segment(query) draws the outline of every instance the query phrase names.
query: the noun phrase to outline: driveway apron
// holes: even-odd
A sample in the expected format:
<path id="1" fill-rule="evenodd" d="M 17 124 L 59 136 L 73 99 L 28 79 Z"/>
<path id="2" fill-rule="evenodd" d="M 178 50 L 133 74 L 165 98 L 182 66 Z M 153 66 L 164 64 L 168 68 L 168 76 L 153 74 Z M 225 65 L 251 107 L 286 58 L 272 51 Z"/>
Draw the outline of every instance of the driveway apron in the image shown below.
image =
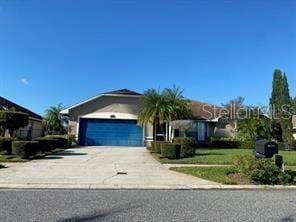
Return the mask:
<path id="1" fill-rule="evenodd" d="M 54 188 L 101 189 L 188 189 L 203 186 L 217 186 L 219 184 L 194 177 L 171 171 L 165 166 L 156 161 L 145 148 L 111 147 L 81 147 L 65 150 L 65 151 L 54 155 L 48 156 L 43 159 L 35 160 L 25 163 L 10 163 L 7 168 L 0 170 L 0 188 Z"/>

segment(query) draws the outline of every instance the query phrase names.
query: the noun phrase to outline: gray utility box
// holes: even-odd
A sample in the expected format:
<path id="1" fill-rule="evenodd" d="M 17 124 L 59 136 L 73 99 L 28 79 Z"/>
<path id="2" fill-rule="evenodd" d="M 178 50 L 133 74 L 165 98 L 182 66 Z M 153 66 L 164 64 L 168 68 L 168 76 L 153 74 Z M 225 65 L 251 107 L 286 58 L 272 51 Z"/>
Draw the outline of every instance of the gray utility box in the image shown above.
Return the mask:
<path id="1" fill-rule="evenodd" d="M 278 154 L 278 144 L 274 142 L 264 139 L 260 139 L 262 140 L 258 140 L 255 142 L 254 153 L 255 157 L 260 158 L 271 158 L 276 154 Z"/>

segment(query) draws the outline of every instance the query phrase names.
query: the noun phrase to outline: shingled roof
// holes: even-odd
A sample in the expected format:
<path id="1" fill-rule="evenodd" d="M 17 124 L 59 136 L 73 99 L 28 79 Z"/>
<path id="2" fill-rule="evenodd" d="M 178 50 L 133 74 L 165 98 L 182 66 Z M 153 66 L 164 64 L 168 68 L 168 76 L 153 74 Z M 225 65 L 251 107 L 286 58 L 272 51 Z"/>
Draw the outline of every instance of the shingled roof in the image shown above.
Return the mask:
<path id="1" fill-rule="evenodd" d="M 13 108 L 17 111 L 25 113 L 29 115 L 29 117 L 42 121 L 43 119 L 43 117 L 23 107 L 7 99 L 0 96 L 0 106 L 6 109 L 10 109 Z"/>
<path id="2" fill-rule="evenodd" d="M 109 92 L 102 93 L 104 94 L 113 94 L 117 95 L 115 94 L 120 95 L 138 95 L 136 96 L 140 95 L 138 96 L 142 95 L 142 94 L 126 89 L 121 89 L 113 91 Z"/>
<path id="3" fill-rule="evenodd" d="M 190 102 L 190 106 L 192 113 L 194 119 L 208 120 L 212 120 L 217 118 L 219 113 L 220 108 L 217 106 L 210 104 L 191 100 Z"/>

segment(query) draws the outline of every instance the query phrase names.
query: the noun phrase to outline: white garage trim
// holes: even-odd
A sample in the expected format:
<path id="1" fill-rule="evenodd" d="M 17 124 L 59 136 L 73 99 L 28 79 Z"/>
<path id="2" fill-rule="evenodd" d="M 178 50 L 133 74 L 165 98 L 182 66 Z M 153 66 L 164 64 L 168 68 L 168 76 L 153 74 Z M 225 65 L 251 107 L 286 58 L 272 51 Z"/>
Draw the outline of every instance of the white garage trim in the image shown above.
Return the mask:
<path id="1" fill-rule="evenodd" d="M 100 112 L 98 113 L 92 113 L 85 115 L 79 117 L 81 118 L 98 119 L 114 119 L 131 120 L 137 120 L 138 116 L 133 114 L 126 113 L 112 112 Z"/>

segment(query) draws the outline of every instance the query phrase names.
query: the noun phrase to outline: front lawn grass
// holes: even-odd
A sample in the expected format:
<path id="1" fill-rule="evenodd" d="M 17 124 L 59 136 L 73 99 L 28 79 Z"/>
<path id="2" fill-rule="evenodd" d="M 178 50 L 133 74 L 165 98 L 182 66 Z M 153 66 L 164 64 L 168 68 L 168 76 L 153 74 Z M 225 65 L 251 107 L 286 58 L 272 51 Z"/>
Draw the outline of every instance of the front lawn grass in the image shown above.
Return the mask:
<path id="1" fill-rule="evenodd" d="M 162 163 L 173 164 L 202 164 L 223 165 L 232 165 L 233 163 L 233 159 L 238 155 L 253 155 L 253 150 L 249 149 L 229 149 L 213 148 L 207 149 L 209 148 L 197 148 L 196 151 L 196 156 L 181 159 L 173 160 L 163 158 L 162 159 L 160 155 L 153 153 L 152 155 L 158 160 Z M 280 151 L 280 155 L 282 155 L 286 166 L 296 166 L 296 151 Z"/>
<path id="2" fill-rule="evenodd" d="M 237 171 L 233 168 L 235 167 L 172 167 L 171 170 L 178 172 L 187 174 L 201 178 L 223 184 L 231 185 L 235 185 L 237 184 L 234 180 L 227 176 L 230 174 L 237 173 Z"/>
<path id="3" fill-rule="evenodd" d="M 246 178 L 240 175 L 240 177 L 233 177 L 230 175 L 238 175 L 238 171 L 233 167 L 226 167 L 219 166 L 215 167 L 174 167 L 170 168 L 170 170 L 191 175 L 194 176 L 204 179 L 227 185 L 247 184 L 251 184 L 251 182 Z M 294 167 L 287 167 L 286 173 L 290 174 L 292 176 L 293 180 L 292 184 L 296 184 L 296 168 Z"/>

